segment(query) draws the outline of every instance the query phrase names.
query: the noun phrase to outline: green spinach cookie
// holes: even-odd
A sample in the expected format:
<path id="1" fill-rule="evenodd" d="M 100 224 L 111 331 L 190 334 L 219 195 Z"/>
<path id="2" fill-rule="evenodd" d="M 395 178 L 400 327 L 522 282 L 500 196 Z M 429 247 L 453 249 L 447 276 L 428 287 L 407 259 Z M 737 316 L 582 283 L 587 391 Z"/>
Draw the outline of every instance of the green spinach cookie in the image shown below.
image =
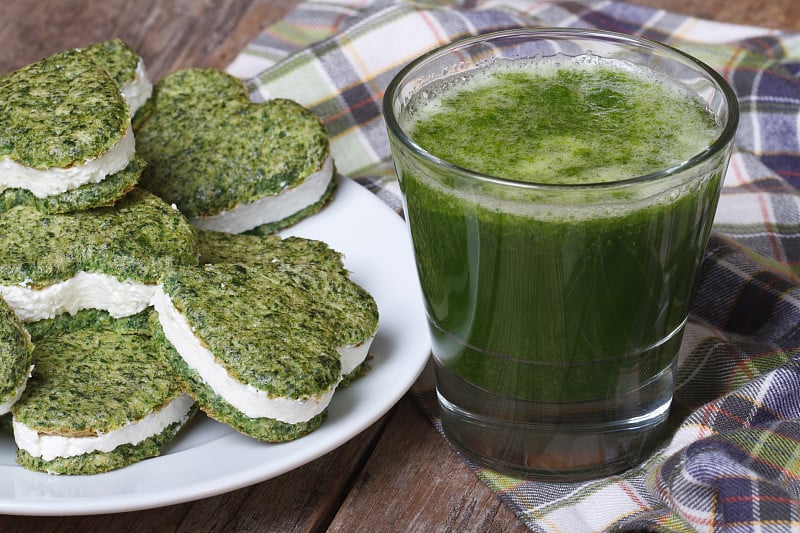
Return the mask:
<path id="1" fill-rule="evenodd" d="M 378 310 L 374 299 L 363 288 L 349 280 L 349 273 L 344 266 L 342 254 L 322 241 L 293 236 L 282 238 L 277 235 L 235 235 L 209 231 L 198 231 L 201 264 L 235 263 L 266 266 L 275 271 L 272 276 L 303 291 L 317 300 L 325 303 L 330 321 L 339 324 L 335 334 L 335 341 L 342 360 L 342 373 L 347 377 L 356 377 L 365 371 L 369 348 L 378 326 Z M 353 327 L 351 323 L 352 316 L 364 316 L 366 320 Z M 355 302 L 360 303 L 360 313 L 350 314 Z M 332 316 L 333 309 L 338 309 L 342 316 Z"/>
<path id="2" fill-rule="evenodd" d="M 24 205 L 14 207 L 0 214 L 0 294 L 25 322 L 53 317 L 64 312 L 73 313 L 85 308 L 103 309 L 118 317 L 136 313 L 148 306 L 154 290 L 162 275 L 172 265 L 196 265 L 198 257 L 196 232 L 182 214 L 149 192 L 135 188 L 114 205 L 66 214 L 45 214 L 33 207 Z"/>
<path id="3" fill-rule="evenodd" d="M 73 316 L 65 315 L 28 326 L 34 343 L 34 371 L 22 396 L 12 409 L 14 437 L 18 447 L 17 462 L 28 469 L 57 474 L 91 474 L 111 470 L 159 454 L 181 428 L 185 426 L 196 410 L 193 400 L 181 392 L 179 384 L 165 363 L 160 343 L 151 338 L 149 323 L 149 311 L 117 320 L 102 311 L 84 310 Z"/>
<path id="4" fill-rule="evenodd" d="M 370 295 L 339 273 L 311 268 L 308 276 L 287 272 L 270 265 L 222 263 L 174 269 L 168 272 L 153 301 L 164 337 L 174 347 L 169 358 L 175 372 L 206 413 L 245 434 L 265 441 L 284 441 L 304 435 L 320 424 L 335 390 L 342 378 L 343 358 L 338 348 L 355 343 L 369 343 L 377 328 L 377 309 Z"/>
<path id="5" fill-rule="evenodd" d="M 235 233 L 248 231 L 271 232 L 319 209 L 329 200 L 335 186 L 333 163 L 330 156 L 327 132 L 318 117 L 291 100 L 277 99 L 261 103 L 252 103 L 241 81 L 221 71 L 195 68 L 178 71 L 165 77 L 155 85 L 146 116 L 137 122 L 137 151 L 149 163 L 141 182 L 142 186 L 174 204 L 199 228 Z"/>
<path id="6" fill-rule="evenodd" d="M 55 203 L 70 203 L 57 196 L 80 189 L 81 207 L 92 206 L 87 202 L 94 197 L 105 203 L 115 200 L 110 193 L 124 194 L 130 187 L 132 172 L 127 171 L 135 152 L 135 141 L 130 123 L 129 108 L 118 84 L 86 53 L 80 50 L 72 50 L 54 54 L 32 64 L 0 77 L 0 195 L 0 206 L 9 204 L 8 193 L 17 198 L 19 192 L 35 198 L 48 200 L 55 197 Z M 125 188 L 113 183 L 97 193 L 90 191 L 109 176 L 116 176 L 116 183 L 127 179 Z"/>
<path id="7" fill-rule="evenodd" d="M 0 297 L 0 417 L 9 412 L 12 406 L 23 392 L 31 367 L 31 352 L 33 347 L 27 331 L 11 309 Z"/>
<path id="8" fill-rule="evenodd" d="M 54 54 L 32 64 L 0 77 L 0 188 L 25 187 L 39 196 L 61 192 L 88 182 L 95 182 L 126 167 L 133 154 L 134 143 L 130 129 L 129 109 L 116 82 L 86 55 L 77 49 Z M 112 160 L 96 168 L 86 169 L 87 164 L 103 160 L 110 154 Z M 39 170 L 46 174 L 30 172 Z"/>

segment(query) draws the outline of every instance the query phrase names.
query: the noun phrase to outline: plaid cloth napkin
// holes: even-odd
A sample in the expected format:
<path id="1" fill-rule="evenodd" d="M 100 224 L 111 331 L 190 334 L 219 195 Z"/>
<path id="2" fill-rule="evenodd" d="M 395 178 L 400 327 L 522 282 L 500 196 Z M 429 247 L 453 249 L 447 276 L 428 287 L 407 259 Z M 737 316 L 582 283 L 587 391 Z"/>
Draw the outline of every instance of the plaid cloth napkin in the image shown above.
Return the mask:
<path id="1" fill-rule="evenodd" d="M 268 28 L 230 65 L 230 72 L 246 79 L 254 101 L 280 96 L 292 98 L 311 108 L 326 121 L 339 170 L 372 190 L 400 213 L 402 209 L 381 114 L 381 97 L 390 79 L 402 66 L 420 53 L 458 37 L 511 27 L 537 25 L 601 28 L 640 35 L 675 46 L 700 58 L 721 72 L 734 88 L 741 102 L 741 125 L 683 345 L 671 421 L 672 432 L 660 450 L 638 467 L 614 477 L 579 483 L 541 483 L 512 478 L 470 464 L 477 474 L 533 531 L 719 531 L 800 531 L 800 193 L 800 35 L 711 22 L 620 2 L 592 0 L 483 0 L 408 2 L 385 0 L 328 0 L 302 4 L 285 19 Z M 438 428 L 437 413 L 429 374 L 423 376 L 413 389 L 421 405 Z"/>

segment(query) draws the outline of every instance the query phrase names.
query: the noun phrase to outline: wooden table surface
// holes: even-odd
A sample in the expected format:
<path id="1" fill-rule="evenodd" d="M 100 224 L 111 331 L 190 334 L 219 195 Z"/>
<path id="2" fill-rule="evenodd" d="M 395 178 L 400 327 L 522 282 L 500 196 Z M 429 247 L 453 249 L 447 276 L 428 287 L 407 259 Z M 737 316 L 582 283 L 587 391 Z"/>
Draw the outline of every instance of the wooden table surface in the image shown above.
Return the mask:
<path id="1" fill-rule="evenodd" d="M 0 516 L 0 531 L 6 532 L 221 531 L 523 531 L 527 529 L 469 470 L 407 396 L 381 420 L 338 449 L 309 464 L 274 479 L 216 497 L 149 510 L 103 515 L 71 517 L 38 517 Z M 225 67 L 262 27 L 284 16 L 298 0 L 136 0 L 48 0 L 44 1 L 4 0 L 0 4 L 0 74 L 26 64 L 55 51 L 117 37 L 127 40 L 144 58 L 153 81 L 178 68 L 192 66 Z M 715 20 L 800 31 L 800 3 L 795 0 L 637 0 L 642 4 Z"/>

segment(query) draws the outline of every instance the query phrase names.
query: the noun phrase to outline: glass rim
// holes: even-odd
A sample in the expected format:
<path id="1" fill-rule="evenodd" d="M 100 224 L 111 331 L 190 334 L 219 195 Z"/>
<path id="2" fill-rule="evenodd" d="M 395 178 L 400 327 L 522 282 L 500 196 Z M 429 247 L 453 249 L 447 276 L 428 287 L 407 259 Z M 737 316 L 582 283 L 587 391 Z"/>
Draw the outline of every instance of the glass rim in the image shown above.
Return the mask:
<path id="1" fill-rule="evenodd" d="M 433 163 L 450 171 L 484 182 L 527 189 L 559 189 L 566 190 L 610 188 L 646 182 L 660 181 L 702 164 L 724 149 L 734 139 L 739 121 L 739 106 L 737 96 L 726 80 L 714 69 L 694 56 L 668 45 L 642 37 L 606 30 L 558 27 L 522 27 L 491 32 L 457 39 L 424 53 L 407 64 L 392 78 L 383 96 L 383 115 L 388 130 L 408 148 Z M 675 165 L 651 173 L 639 175 L 615 181 L 574 184 L 568 183 L 548 183 L 525 181 L 485 174 L 454 164 L 431 153 L 412 140 L 400 126 L 394 111 L 393 102 L 401 84 L 416 67 L 434 58 L 455 49 L 489 40 L 504 37 L 525 35 L 550 37 L 554 36 L 610 40 L 622 45 L 654 49 L 671 54 L 692 64 L 699 71 L 703 72 L 721 91 L 727 104 L 726 122 L 724 128 L 713 142 L 690 158 Z"/>

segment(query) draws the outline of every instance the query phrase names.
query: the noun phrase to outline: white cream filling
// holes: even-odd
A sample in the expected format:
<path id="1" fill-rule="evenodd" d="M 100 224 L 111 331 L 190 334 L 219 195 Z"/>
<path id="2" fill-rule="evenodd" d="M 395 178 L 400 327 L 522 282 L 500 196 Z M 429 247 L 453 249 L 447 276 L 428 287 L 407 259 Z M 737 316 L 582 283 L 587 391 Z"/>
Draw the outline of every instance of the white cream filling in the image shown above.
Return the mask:
<path id="1" fill-rule="evenodd" d="M 229 210 L 218 213 L 214 215 L 195 217 L 191 219 L 191 223 L 199 229 L 219 231 L 229 233 L 240 233 L 264 224 L 280 221 L 317 202 L 323 197 L 333 176 L 333 160 L 330 155 L 325 161 L 321 169 L 305 178 L 302 183 L 293 188 L 278 194 L 262 198 L 250 203 L 240 204 Z"/>
<path id="2" fill-rule="evenodd" d="M 161 433 L 168 427 L 176 422 L 185 423 L 194 400 L 186 394 L 181 394 L 159 410 L 151 413 L 138 420 L 106 433 L 101 433 L 95 436 L 79 437 L 68 437 L 40 433 L 14 419 L 12 423 L 15 441 L 18 447 L 33 456 L 48 461 L 61 457 L 72 457 L 94 452 L 111 452 L 119 446 L 127 444 L 138 444 L 146 439 Z"/>
<path id="3" fill-rule="evenodd" d="M 96 183 L 101 181 L 105 178 L 122 170 L 127 166 L 134 155 L 135 149 L 134 135 L 130 126 L 121 139 L 104 153 L 99 156 L 78 164 L 67 167 L 57 167 L 45 169 L 36 169 L 22 165 L 6 157 L 0 158 L 0 192 L 7 188 L 18 188 L 28 190 L 36 196 L 42 198 L 62 193 L 88 183 Z"/>
<path id="4" fill-rule="evenodd" d="M 374 333 L 368 340 L 357 345 L 349 345 L 337 348 L 337 350 L 341 357 L 342 375 L 345 376 L 354 371 L 366 358 L 371 344 L 376 333 Z"/>
<path id="5" fill-rule="evenodd" d="M 74 314 L 82 309 L 99 309 L 107 311 L 115 318 L 133 315 L 148 307 L 157 286 L 120 280 L 108 275 L 81 271 L 68 280 L 37 289 L 30 288 L 22 285 L 0 285 L 0 294 L 14 311 L 20 320 L 28 322 L 52 318 L 64 312 Z"/>
<path id="6" fill-rule="evenodd" d="M 181 356 L 189 367 L 196 371 L 210 388 L 232 406 L 250 418 L 269 418 L 292 424 L 307 421 L 323 411 L 331 401 L 336 385 L 319 396 L 302 399 L 297 399 L 274 396 L 249 384 L 244 384 L 233 378 L 224 367 L 215 362 L 213 353 L 198 340 L 186 319 L 175 307 L 160 287 L 155 292 L 152 302 L 166 337 Z"/>
<path id="7" fill-rule="evenodd" d="M 22 395 L 25 389 L 27 384 L 27 380 L 34 367 L 32 365 L 29 370 L 28 375 L 21 380 L 21 382 L 12 395 L 6 400 L 0 403 L 0 415 L 6 414 L 10 411 L 12 406 L 17 402 Z"/>
<path id="8" fill-rule="evenodd" d="M 135 113 L 150 97 L 152 93 L 152 84 L 147 74 L 143 60 L 140 57 L 136 69 L 134 79 L 124 84 L 121 88 L 122 95 L 128 104 L 130 109 L 130 115 L 132 118 Z"/>

